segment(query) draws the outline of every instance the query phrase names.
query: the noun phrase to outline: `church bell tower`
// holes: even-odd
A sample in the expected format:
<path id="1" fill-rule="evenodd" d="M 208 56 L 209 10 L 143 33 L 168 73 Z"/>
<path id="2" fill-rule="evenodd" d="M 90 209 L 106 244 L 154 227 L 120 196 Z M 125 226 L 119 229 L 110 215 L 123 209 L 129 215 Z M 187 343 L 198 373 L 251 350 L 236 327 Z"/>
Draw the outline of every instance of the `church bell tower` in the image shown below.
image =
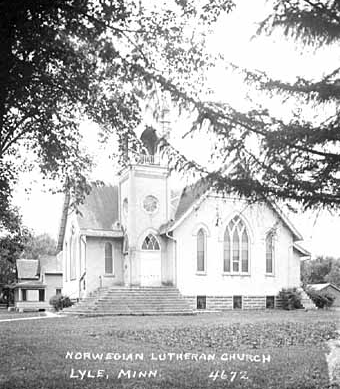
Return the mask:
<path id="1" fill-rule="evenodd" d="M 162 240 L 159 234 L 159 227 L 169 220 L 169 192 L 168 181 L 169 171 L 167 166 L 162 162 L 159 150 L 161 140 L 153 128 L 149 127 L 143 131 L 140 137 L 143 146 L 139 152 L 129 155 L 127 166 L 120 172 L 119 189 L 120 218 L 128 243 L 128 247 L 125 251 L 124 268 L 124 282 L 126 286 L 132 285 L 151 286 L 161 285 L 162 279 L 161 269 L 162 253 Z"/>

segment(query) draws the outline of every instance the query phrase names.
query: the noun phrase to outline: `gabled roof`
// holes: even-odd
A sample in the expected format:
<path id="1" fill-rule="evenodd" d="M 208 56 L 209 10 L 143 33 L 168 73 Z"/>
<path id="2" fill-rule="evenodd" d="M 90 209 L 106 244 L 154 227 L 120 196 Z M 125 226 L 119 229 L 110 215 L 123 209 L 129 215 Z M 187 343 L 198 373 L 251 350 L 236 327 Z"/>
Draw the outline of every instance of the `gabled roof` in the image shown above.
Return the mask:
<path id="1" fill-rule="evenodd" d="M 201 179 L 194 184 L 184 188 L 182 191 L 175 214 L 174 221 L 179 220 L 190 208 L 190 207 L 206 193 L 210 186 L 205 180 Z"/>
<path id="2" fill-rule="evenodd" d="M 58 257 L 54 255 L 50 255 L 48 256 L 43 256 L 39 258 L 41 270 L 43 273 L 47 273 L 51 274 L 51 273 L 55 274 L 62 273 L 62 262 L 60 257 L 58 260 Z"/>
<path id="3" fill-rule="evenodd" d="M 320 284 L 308 284 L 307 287 L 311 288 L 317 291 L 320 291 L 328 287 L 331 287 L 335 289 L 340 292 L 340 288 L 339 288 L 333 284 L 329 283 L 324 283 Z"/>
<path id="4" fill-rule="evenodd" d="M 39 279 L 39 262 L 38 260 L 30 259 L 19 259 L 16 261 L 18 277 L 20 279 Z"/>
<path id="5" fill-rule="evenodd" d="M 275 202 L 267 200 L 267 203 L 271 206 L 274 211 L 279 217 L 285 226 L 290 230 L 294 237 L 294 240 L 297 241 L 303 240 L 303 238 L 299 231 L 298 231 L 289 219 L 281 209 Z M 305 250 L 307 252 L 307 256 L 311 254 Z"/>
<path id="6" fill-rule="evenodd" d="M 203 195 L 206 194 L 210 186 L 205 180 L 201 179 L 195 183 L 184 188 L 181 192 L 178 199 L 171 204 L 176 205 L 175 211 L 173 212 L 174 216 L 171 220 L 160 227 L 161 234 L 167 232 L 165 231 L 170 231 L 177 227 L 178 223 L 185 219 L 186 215 L 191 213 L 195 204 L 196 206 L 198 202 L 202 200 Z"/>
<path id="7" fill-rule="evenodd" d="M 165 224 L 160 227 L 161 233 L 169 232 L 176 228 L 187 216 L 191 214 L 200 203 L 209 195 L 209 191 L 211 187 L 207 181 L 203 179 L 201 179 L 194 184 L 184 188 L 181 194 L 175 214 L 174 219 Z M 286 227 L 290 230 L 294 237 L 294 240 L 303 240 L 302 236 L 293 225 L 288 218 L 277 205 L 273 202 L 266 200 L 269 205 L 278 216 Z M 305 250 L 307 256 L 310 254 Z"/>
<path id="8" fill-rule="evenodd" d="M 79 212 L 77 218 L 80 229 L 105 230 L 112 230 L 114 227 L 114 223 L 118 221 L 118 187 L 109 185 L 99 185 L 93 184 L 90 194 L 86 198 L 84 203 L 79 208 Z"/>
<path id="9" fill-rule="evenodd" d="M 79 212 L 77 215 L 77 220 L 80 230 L 86 231 L 90 231 L 92 235 L 100 236 L 101 231 L 111 231 L 114 229 L 114 225 L 118 220 L 118 187 L 109 185 L 97 184 L 93 183 L 91 187 L 91 193 L 85 198 L 84 203 L 79 206 Z M 66 225 L 69 214 L 69 207 L 70 199 L 68 195 L 65 195 L 65 200 L 63 210 L 63 214 L 60 225 L 59 232 L 57 250 L 59 253 L 63 248 L 63 243 Z"/>
<path id="10" fill-rule="evenodd" d="M 57 243 L 57 247 L 56 251 L 58 252 L 62 250 L 63 248 L 63 243 L 65 232 L 69 208 L 70 200 L 70 196 L 69 192 L 66 192 L 65 194 L 62 212 L 61 219 L 59 225 L 58 239 Z"/>

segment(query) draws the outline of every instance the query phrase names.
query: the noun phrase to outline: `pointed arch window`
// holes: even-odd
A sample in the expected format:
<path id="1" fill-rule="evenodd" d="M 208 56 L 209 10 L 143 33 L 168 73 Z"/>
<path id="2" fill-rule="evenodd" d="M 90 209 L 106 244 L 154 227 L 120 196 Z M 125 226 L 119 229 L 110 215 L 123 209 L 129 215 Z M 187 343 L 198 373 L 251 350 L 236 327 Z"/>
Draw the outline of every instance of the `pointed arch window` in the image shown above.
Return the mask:
<path id="1" fill-rule="evenodd" d="M 223 271 L 227 273 L 236 273 L 240 274 L 249 272 L 249 238 L 246 227 L 243 221 L 236 215 L 229 223 L 226 228 L 224 235 L 224 256 Z"/>
<path id="2" fill-rule="evenodd" d="M 106 243 L 105 244 L 105 274 L 113 274 L 113 251 L 112 244 L 108 242 Z"/>
<path id="3" fill-rule="evenodd" d="M 197 237 L 197 272 L 205 272 L 206 270 L 206 234 L 205 232 L 202 228 L 198 230 Z"/>
<path id="4" fill-rule="evenodd" d="M 273 274 L 274 272 L 274 268 L 273 264 L 274 260 L 274 237 L 272 232 L 269 232 L 266 236 L 266 273 L 269 274 Z"/>
<path id="5" fill-rule="evenodd" d="M 142 249 L 145 250 L 152 250 L 150 251 L 160 250 L 160 246 L 158 241 L 154 235 L 152 234 L 148 234 L 144 240 L 142 245 Z"/>

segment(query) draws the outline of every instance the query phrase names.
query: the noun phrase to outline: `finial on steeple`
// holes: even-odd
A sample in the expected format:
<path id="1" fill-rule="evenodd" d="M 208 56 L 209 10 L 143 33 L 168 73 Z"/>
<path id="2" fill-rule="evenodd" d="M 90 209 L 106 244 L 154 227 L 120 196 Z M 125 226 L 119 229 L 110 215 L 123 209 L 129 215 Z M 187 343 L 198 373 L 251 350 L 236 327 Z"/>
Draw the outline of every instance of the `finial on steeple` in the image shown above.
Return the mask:
<path id="1" fill-rule="evenodd" d="M 162 100 L 162 105 L 160 119 L 161 128 L 162 136 L 163 138 L 168 139 L 170 134 L 171 124 L 170 114 L 170 110 L 168 100 L 169 102 L 169 98 L 168 96 L 164 96 Z"/>

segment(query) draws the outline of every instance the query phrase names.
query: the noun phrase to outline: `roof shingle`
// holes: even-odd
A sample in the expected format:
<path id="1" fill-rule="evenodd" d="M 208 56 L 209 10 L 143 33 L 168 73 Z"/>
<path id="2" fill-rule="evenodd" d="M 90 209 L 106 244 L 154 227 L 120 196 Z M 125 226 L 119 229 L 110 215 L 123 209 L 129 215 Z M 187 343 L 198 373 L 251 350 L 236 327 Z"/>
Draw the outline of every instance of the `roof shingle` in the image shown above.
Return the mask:
<path id="1" fill-rule="evenodd" d="M 194 203 L 196 201 L 209 189 L 210 185 L 206 180 L 201 179 L 194 184 L 184 188 L 181 194 L 175 214 L 175 221 L 181 218 L 185 213 Z"/>
<path id="2" fill-rule="evenodd" d="M 16 261 L 18 276 L 19 279 L 38 279 L 39 277 L 39 262 L 38 260 L 30 259 L 19 259 Z"/>
<path id="3" fill-rule="evenodd" d="M 115 222 L 118 221 L 118 187 L 109 185 L 99 185 L 93 184 L 90 194 L 85 198 L 85 202 L 79 208 L 80 213 L 77 217 L 80 229 L 107 230 L 112 230 Z"/>

